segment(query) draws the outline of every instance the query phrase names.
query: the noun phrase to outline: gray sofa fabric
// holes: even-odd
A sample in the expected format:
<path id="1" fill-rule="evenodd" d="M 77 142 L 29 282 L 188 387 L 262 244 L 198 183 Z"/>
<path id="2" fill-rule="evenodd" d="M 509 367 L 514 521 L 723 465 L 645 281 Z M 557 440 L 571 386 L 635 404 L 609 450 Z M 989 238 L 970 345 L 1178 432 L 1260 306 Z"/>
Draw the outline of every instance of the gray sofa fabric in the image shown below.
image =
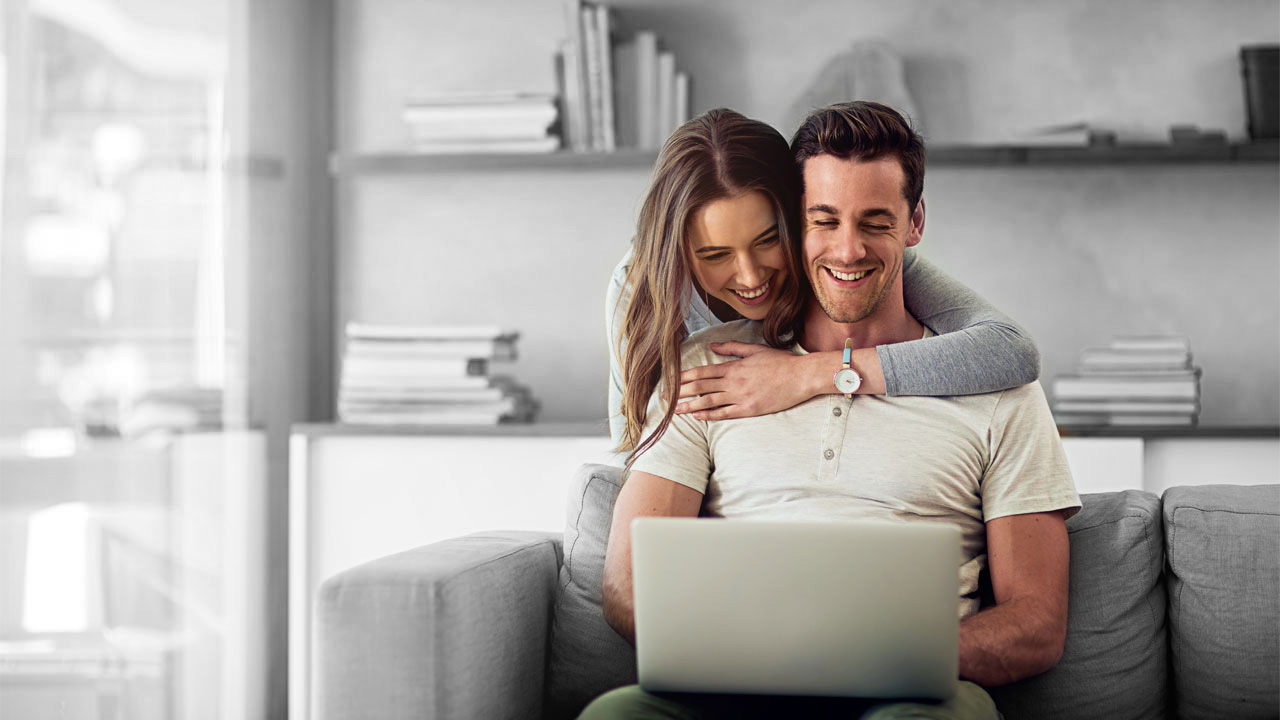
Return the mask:
<path id="1" fill-rule="evenodd" d="M 352 569 L 323 584 L 318 600 L 314 681 L 319 719 L 377 718 L 571 718 L 597 693 L 635 681 L 634 652 L 604 621 L 601 603 L 603 561 L 614 501 L 622 483 L 619 468 L 591 464 L 580 469 L 570 496 L 562 549 L 555 534 L 490 533 L 447 541 Z M 1280 552 L 1280 485 L 1252 487 L 1216 486 L 1171 489 L 1162 498 L 1140 491 L 1084 495 L 1082 510 L 1068 522 L 1071 558 L 1068 635 L 1063 658 L 1053 670 L 992 692 L 1005 718 L 1143 718 L 1278 717 L 1280 693 Z"/>
<path id="2" fill-rule="evenodd" d="M 1280 585 L 1280 486 L 1217 486 L 1171 488 L 1164 496 L 1163 510 L 1169 558 L 1168 581 L 1172 676 L 1178 718 L 1275 718 L 1280 716 Z"/>
<path id="3" fill-rule="evenodd" d="M 565 561 L 559 572 L 547 674 L 547 718 L 573 718 L 590 701 L 607 690 L 636 682 L 635 651 L 605 621 L 602 608 L 602 587 L 604 556 L 614 503 L 622 484 L 621 471 L 616 467 L 588 464 L 579 468 L 568 499 L 564 537 Z"/>
<path id="4" fill-rule="evenodd" d="M 315 616 L 315 717 L 399 719 L 444 718 L 487 720 L 536 718 L 542 716 L 544 664 L 557 569 L 561 563 L 558 533 L 496 532 L 463 537 L 393 555 L 346 571 L 324 582 L 318 592 Z"/>
<path id="5" fill-rule="evenodd" d="M 1149 493 L 1130 490 L 1124 492 L 1082 495 L 1082 510 L 1067 521 L 1071 558 L 1068 631 L 1063 657 L 1052 670 L 1014 684 L 989 689 L 1006 720 L 1018 718 L 1164 718 L 1168 682 L 1165 619 L 1165 589 L 1161 572 L 1164 556 L 1159 497 Z"/>

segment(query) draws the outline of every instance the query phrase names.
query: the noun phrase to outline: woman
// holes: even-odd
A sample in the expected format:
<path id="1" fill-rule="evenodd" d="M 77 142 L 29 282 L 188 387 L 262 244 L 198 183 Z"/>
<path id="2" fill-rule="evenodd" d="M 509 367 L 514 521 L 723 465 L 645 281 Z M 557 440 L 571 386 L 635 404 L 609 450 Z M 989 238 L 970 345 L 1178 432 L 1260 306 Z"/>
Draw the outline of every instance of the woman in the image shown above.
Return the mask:
<path id="1" fill-rule="evenodd" d="M 640 215 L 634 245 L 615 270 L 606 299 L 606 324 L 611 348 L 610 429 L 619 450 L 635 458 L 663 434 L 674 412 L 693 412 L 696 419 L 713 420 L 760 415 L 784 410 L 819 394 L 837 392 L 831 377 L 842 362 L 838 351 L 797 355 L 785 349 L 794 341 L 780 323 L 808 300 L 807 280 L 788 249 L 800 243 L 800 178 L 787 143 L 773 127 L 730 110 L 717 108 L 677 128 L 662 149 Z M 926 339 L 853 351 L 851 364 L 862 377 L 859 394 L 952 395 L 992 392 L 1025 384 L 1038 377 L 1039 353 L 1021 328 L 908 248 L 902 269 L 906 309 L 938 335 Z M 689 335 L 708 326 L 744 317 L 762 321 L 766 346 L 732 343 L 712 347 L 719 353 L 740 359 L 681 372 L 680 346 Z M 644 436 L 650 397 L 662 382 L 662 420 Z"/>

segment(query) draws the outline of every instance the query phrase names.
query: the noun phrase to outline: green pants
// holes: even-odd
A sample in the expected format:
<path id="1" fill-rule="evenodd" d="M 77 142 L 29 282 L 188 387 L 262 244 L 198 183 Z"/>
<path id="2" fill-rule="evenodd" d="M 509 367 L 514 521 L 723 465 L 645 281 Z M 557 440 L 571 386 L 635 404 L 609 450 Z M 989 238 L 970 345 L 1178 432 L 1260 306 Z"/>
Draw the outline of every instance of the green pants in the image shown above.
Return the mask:
<path id="1" fill-rule="evenodd" d="M 634 685 L 616 689 L 597 698 L 579 715 L 579 720 L 661 719 L 668 720 L 700 720 L 766 718 L 827 718 L 845 720 L 886 720 L 904 718 L 930 718 L 940 720 L 997 720 L 1000 716 L 990 696 L 980 686 L 961 680 L 955 696 L 946 702 L 936 703 L 908 702 L 871 702 L 857 699 L 784 696 L 704 694 L 700 693 L 649 693 Z"/>

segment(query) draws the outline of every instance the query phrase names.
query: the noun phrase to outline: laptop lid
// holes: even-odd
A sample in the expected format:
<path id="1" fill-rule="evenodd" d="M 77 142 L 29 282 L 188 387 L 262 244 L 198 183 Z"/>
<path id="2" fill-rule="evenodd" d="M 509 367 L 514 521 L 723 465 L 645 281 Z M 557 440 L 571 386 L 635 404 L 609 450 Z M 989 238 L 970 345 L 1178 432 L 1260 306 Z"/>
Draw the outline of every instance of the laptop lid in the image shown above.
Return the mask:
<path id="1" fill-rule="evenodd" d="M 638 518 L 632 523 L 636 640 L 639 682 L 645 690 L 662 691 L 816 695 L 879 698 L 947 699 L 954 694 L 958 675 L 959 528 L 943 523 L 832 522 L 828 523 L 744 521 L 685 518 Z"/>

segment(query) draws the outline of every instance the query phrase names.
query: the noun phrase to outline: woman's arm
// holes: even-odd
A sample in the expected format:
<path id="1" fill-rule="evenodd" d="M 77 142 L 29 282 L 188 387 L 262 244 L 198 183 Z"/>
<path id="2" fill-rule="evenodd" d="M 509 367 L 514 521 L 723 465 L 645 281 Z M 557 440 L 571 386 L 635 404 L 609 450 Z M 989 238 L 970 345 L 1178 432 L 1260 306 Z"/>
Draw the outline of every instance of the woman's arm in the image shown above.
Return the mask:
<path id="1" fill-rule="evenodd" d="M 619 343 L 619 333 L 621 329 L 621 322 L 631 295 L 629 287 L 626 283 L 626 275 L 631 259 L 631 253 L 629 248 L 627 253 L 615 268 L 607 288 L 604 308 L 606 337 L 610 362 L 609 367 L 609 383 L 607 399 L 607 407 L 610 435 L 615 447 L 621 442 L 625 428 L 625 420 L 621 413 L 621 408 L 624 386 L 620 368 Z"/>
<path id="2" fill-rule="evenodd" d="M 1026 384 L 1038 378 L 1040 357 L 1036 345 L 1024 330 L 966 286 L 952 278 L 912 250 L 908 250 L 904 270 L 904 298 L 908 311 L 936 333 L 935 337 L 878 347 L 877 351 L 888 395 L 966 395 L 1000 391 Z"/>
<path id="3" fill-rule="evenodd" d="M 925 339 L 852 351 L 851 365 L 864 378 L 857 394 L 922 395 L 958 395 L 991 392 L 1019 386 L 1039 377 L 1039 352 L 1027 333 L 972 291 L 908 249 L 904 261 L 904 296 L 909 312 L 938 335 Z M 841 366 L 841 352 L 823 352 L 800 356 L 759 345 L 728 343 L 711 345 L 717 353 L 737 356 L 743 359 L 684 371 L 677 413 L 693 412 L 698 420 L 715 420 L 762 415 L 786 409 L 817 395 L 836 393 L 832 376 Z"/>

